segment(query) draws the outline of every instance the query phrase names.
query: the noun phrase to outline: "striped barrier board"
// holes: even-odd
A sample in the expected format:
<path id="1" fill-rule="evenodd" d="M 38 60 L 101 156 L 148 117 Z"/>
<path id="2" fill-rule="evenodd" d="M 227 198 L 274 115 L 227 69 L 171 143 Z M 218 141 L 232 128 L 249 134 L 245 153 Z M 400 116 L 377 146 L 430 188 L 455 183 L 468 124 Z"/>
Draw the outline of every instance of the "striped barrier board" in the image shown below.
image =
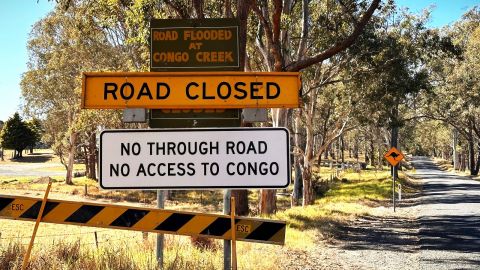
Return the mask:
<path id="1" fill-rule="evenodd" d="M 47 199 L 41 222 L 119 229 L 159 233 L 207 237 L 231 240 L 231 221 L 230 216 L 158 209 L 103 204 Z M 242 217 L 235 217 L 236 231 L 236 240 L 283 245 L 285 240 L 286 222 L 281 221 Z M 0 218 L 19 220 L 36 221 L 42 202 L 40 198 L 18 196 L 0 195 Z"/>

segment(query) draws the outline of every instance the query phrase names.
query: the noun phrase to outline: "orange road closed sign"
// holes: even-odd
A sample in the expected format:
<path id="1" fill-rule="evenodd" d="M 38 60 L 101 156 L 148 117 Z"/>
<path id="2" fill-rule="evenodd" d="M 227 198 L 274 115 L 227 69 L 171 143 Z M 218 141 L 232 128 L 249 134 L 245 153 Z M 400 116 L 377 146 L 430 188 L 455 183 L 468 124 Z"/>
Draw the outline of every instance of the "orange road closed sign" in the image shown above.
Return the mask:
<path id="1" fill-rule="evenodd" d="M 156 109 L 199 109 L 228 108 L 295 108 L 299 106 L 299 92 L 301 84 L 298 72 L 160 72 L 142 72 L 112 73 L 97 72 L 83 74 L 82 91 L 82 108 L 103 109 L 143 108 Z"/>
<path id="2" fill-rule="evenodd" d="M 393 166 L 396 166 L 404 157 L 404 156 L 397 148 L 393 147 L 391 149 L 384 154 L 384 158 Z"/>

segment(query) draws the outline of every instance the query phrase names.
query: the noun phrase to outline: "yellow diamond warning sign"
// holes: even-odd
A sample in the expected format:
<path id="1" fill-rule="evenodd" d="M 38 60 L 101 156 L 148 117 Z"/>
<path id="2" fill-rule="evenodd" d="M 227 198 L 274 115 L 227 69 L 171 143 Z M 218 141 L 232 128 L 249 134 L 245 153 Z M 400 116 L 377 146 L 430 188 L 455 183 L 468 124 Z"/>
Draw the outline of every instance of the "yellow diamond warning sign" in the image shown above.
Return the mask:
<path id="1" fill-rule="evenodd" d="M 391 149 L 384 154 L 384 158 L 393 166 L 396 166 L 404 157 L 404 156 L 397 148 L 393 147 Z"/>

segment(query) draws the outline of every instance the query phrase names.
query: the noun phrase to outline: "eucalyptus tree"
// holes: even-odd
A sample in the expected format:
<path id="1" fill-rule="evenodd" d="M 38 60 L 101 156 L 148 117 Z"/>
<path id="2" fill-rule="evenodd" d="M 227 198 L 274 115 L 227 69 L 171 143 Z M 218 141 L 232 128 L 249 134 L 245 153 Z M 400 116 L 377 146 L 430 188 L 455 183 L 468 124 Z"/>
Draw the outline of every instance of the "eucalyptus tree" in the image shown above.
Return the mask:
<path id="1" fill-rule="evenodd" d="M 362 32 L 371 17 L 380 4 L 380 0 L 364 1 L 349 0 L 345 1 L 313 1 L 307 0 L 299 1 L 285 0 L 239 1 L 233 6 L 230 1 L 225 1 L 225 8 L 209 8 L 209 3 L 199 0 L 192 2 L 191 7 L 183 1 L 166 1 L 167 6 L 181 18 L 189 18 L 191 13 L 196 17 L 210 17 L 214 14 L 213 10 L 225 10 L 224 16 L 230 16 L 234 13 L 229 10 L 236 11 L 236 16 L 240 19 L 241 27 L 247 31 L 240 31 L 241 36 L 246 33 L 246 40 L 242 40 L 247 46 L 245 57 L 245 65 L 252 70 L 274 71 L 278 72 L 287 71 L 300 71 L 328 60 L 351 46 Z M 276 201 L 275 190 L 261 190 L 259 207 L 261 213 L 273 213 L 276 209 Z M 274 126 L 286 126 L 288 110 L 275 108 L 272 112 L 272 121 Z M 305 152 L 309 155 L 311 147 Z M 307 205 L 313 203 L 309 198 Z M 311 96 L 309 100 L 316 100 Z M 311 192 L 310 186 L 307 191 Z M 311 91 L 316 92 L 318 88 Z M 241 57 L 244 56 L 241 50 Z"/>
<path id="2" fill-rule="evenodd" d="M 250 23 L 257 31 L 250 32 L 249 41 L 248 59 L 254 59 L 252 64 L 254 68 L 269 71 L 300 71 L 328 60 L 351 46 L 362 32 L 376 9 L 379 7 L 380 1 L 311 1 L 305 0 L 301 2 L 275 0 L 254 2 L 251 6 L 254 15 L 250 19 Z M 264 213 L 270 213 L 275 211 L 275 190 L 262 190 L 261 194 L 260 211 Z M 274 126 L 286 126 L 288 111 L 284 109 L 274 109 L 272 113 L 272 121 Z M 313 202 L 307 198 L 308 205 Z"/>
<path id="3" fill-rule="evenodd" d="M 453 127 L 467 143 L 469 168 L 472 175 L 477 175 L 480 167 L 480 121 L 479 117 L 480 109 L 480 81 L 477 75 L 480 69 L 478 52 L 480 48 L 480 11 L 477 6 L 464 15 L 462 19 L 449 28 L 444 29 L 446 33 L 445 38 L 451 39 L 455 49 L 455 55 L 445 55 L 442 60 L 431 61 L 432 78 L 434 76 L 437 82 L 431 97 L 427 97 L 425 102 L 429 105 L 424 108 L 426 115 L 431 118 L 443 121 Z M 475 151 L 476 147 L 478 152 L 478 157 L 475 159 Z"/>
<path id="4" fill-rule="evenodd" d="M 76 122 L 80 113 L 82 72 L 104 70 L 126 70 L 137 67 L 135 57 L 141 53 L 135 53 L 135 48 L 127 44 L 128 34 L 121 23 L 109 24 L 109 18 L 117 10 L 112 10 L 106 1 L 93 5 L 88 1 L 69 1 L 68 8 L 63 5 L 57 5 L 54 10 L 34 25 L 28 43 L 28 48 L 30 55 L 27 72 L 23 74 L 21 84 L 22 94 L 25 101 L 24 108 L 27 114 L 36 116 L 44 120 L 46 137 L 52 143 L 53 149 L 67 168 L 66 183 L 72 185 L 72 173 L 76 147 L 79 143 L 78 138 L 80 131 Z M 96 122 L 89 122 L 94 126 L 103 124 Z M 98 112 L 99 114 L 112 112 Z"/>
<path id="5" fill-rule="evenodd" d="M 425 118 L 422 118 L 405 124 L 406 126 L 401 132 L 404 139 L 405 150 L 414 155 L 439 157 L 446 159 L 451 159 L 451 140 L 452 134 L 451 129 L 448 124 L 442 121 Z"/>
<path id="6" fill-rule="evenodd" d="M 468 123 L 469 127 L 468 143 L 469 147 L 469 164 L 471 175 L 478 175 L 480 167 L 480 78 L 477 76 L 480 71 L 480 57 L 478 53 L 480 50 L 480 24 L 471 33 L 468 39 L 465 50 L 463 63 L 458 67 L 458 71 L 454 73 L 460 77 L 457 81 L 457 85 L 463 88 L 460 94 L 460 98 L 463 102 L 464 116 Z M 476 139 L 478 155 L 475 161 L 475 141 Z M 473 133 L 476 138 L 471 138 Z"/>
<path id="7" fill-rule="evenodd" d="M 97 180 L 96 167 L 98 163 L 98 156 L 97 141 L 100 129 L 107 128 L 120 128 L 124 127 L 121 118 L 122 114 L 116 110 L 99 111 L 97 110 L 81 110 L 78 115 L 75 122 L 73 128 L 78 131 L 79 141 L 82 142 L 77 145 L 77 150 L 81 149 L 83 154 L 84 162 L 86 170 L 85 175 L 91 179 Z"/>
<path id="8" fill-rule="evenodd" d="M 425 27 L 425 23 L 428 18 L 428 13 L 420 15 L 415 15 L 404 12 L 398 13 L 397 8 L 392 8 L 388 13 L 374 21 L 374 25 L 363 35 L 358 47 L 351 47 L 359 53 L 358 61 L 352 63 L 350 70 L 357 71 L 351 74 L 351 85 L 363 93 L 363 97 L 357 101 L 363 112 L 356 114 L 358 120 L 362 123 L 375 129 L 387 128 L 390 133 L 388 140 L 389 146 L 398 147 L 399 131 L 407 122 L 419 118 L 417 102 L 422 93 L 430 91 L 431 87 L 429 79 L 425 56 L 429 51 L 434 49 L 431 43 L 432 35 Z"/>

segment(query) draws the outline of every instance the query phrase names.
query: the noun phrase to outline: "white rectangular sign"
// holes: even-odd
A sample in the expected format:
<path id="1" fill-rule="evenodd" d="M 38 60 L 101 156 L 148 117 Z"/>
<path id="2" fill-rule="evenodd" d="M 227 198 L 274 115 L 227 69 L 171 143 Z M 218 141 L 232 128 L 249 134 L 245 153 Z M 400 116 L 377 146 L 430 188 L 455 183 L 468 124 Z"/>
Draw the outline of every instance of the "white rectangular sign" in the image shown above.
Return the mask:
<path id="1" fill-rule="evenodd" d="M 284 188 L 288 186 L 291 179 L 288 129 L 282 128 L 211 128 L 209 129 L 162 129 L 132 130 L 106 130 L 101 133 L 100 142 L 100 186 L 105 189 L 201 189 L 224 188 L 233 189 L 256 188 Z"/>

